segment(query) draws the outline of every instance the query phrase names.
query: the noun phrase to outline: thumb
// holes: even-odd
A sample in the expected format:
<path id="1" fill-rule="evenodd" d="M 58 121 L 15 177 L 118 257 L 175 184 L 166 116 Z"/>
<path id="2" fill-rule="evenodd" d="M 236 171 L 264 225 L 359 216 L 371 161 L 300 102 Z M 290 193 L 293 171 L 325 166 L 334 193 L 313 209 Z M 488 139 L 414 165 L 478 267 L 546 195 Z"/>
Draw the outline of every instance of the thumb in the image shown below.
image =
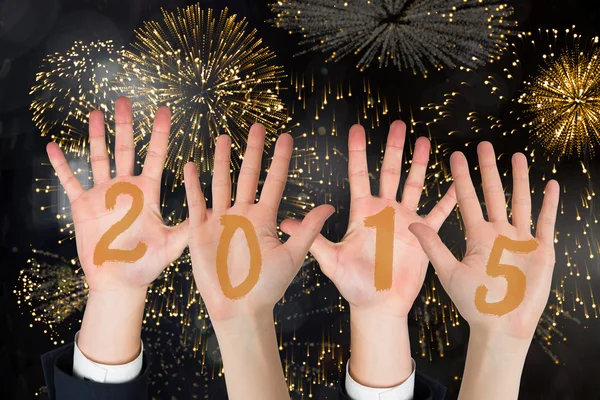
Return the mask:
<path id="1" fill-rule="evenodd" d="M 448 283 L 454 269 L 458 264 L 458 262 L 454 256 L 441 240 L 439 236 L 432 228 L 425 224 L 421 223 L 414 223 L 409 226 L 410 232 L 419 240 L 420 244 L 439 276 L 443 284 Z"/>
<path id="2" fill-rule="evenodd" d="M 335 244 L 327 239 L 319 232 L 315 239 L 310 247 L 310 251 L 319 264 L 326 276 L 331 276 L 329 272 L 335 268 Z M 291 218 L 282 221 L 280 227 L 283 232 L 289 235 L 294 234 L 302 225 L 303 221 L 302 221 Z"/>
<path id="3" fill-rule="evenodd" d="M 167 255 L 169 263 L 180 257 L 183 252 L 188 244 L 189 218 L 175 226 L 168 228 L 167 236 L 165 254 Z"/>
<path id="4" fill-rule="evenodd" d="M 289 219 L 282 222 L 281 227 L 282 231 L 291 235 L 289 239 L 282 245 L 290 254 L 295 264 L 301 264 L 309 250 L 313 250 L 313 254 L 319 263 L 329 258 L 333 248 L 333 243 L 324 238 L 320 233 L 325 222 L 335 211 L 334 207 L 330 205 L 322 205 L 310 211 L 302 221 L 292 220 Z"/>

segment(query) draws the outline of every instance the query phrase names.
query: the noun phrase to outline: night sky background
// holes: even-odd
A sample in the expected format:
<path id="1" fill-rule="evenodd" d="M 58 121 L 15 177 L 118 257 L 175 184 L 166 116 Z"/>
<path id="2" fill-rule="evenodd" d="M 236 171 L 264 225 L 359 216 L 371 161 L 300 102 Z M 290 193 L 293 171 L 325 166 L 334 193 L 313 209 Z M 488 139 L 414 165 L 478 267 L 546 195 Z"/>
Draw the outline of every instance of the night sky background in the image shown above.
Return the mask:
<path id="1" fill-rule="evenodd" d="M 32 248 L 45 250 L 70 259 L 75 256 L 74 243 L 57 244 L 61 236 L 54 213 L 39 211 L 47 200 L 35 193 L 35 178 L 47 173 L 45 147 L 49 139 L 41 136 L 32 121 L 30 90 L 43 56 L 58 51 L 65 51 L 77 40 L 88 41 L 112 39 L 117 48 L 127 44 L 143 21 L 161 18 L 161 6 L 170 11 L 196 2 L 179 0 L 93 1 L 27 0 L 0 0 L 0 376 L 0 399 L 34 399 L 44 385 L 40 355 L 54 348 L 43 327 L 34 323 L 26 307 L 19 307 L 13 290 L 18 286 L 19 271 L 27 267 Z M 305 48 L 297 44 L 299 38 L 273 26 L 267 21 L 273 17 L 267 1 L 203 0 L 200 6 L 217 10 L 228 7 L 231 13 L 247 18 L 249 25 L 277 55 L 276 61 L 291 76 L 296 73 L 341 80 L 360 86 L 366 77 L 372 86 L 382 88 L 389 99 L 390 112 L 378 127 L 365 122 L 371 138 L 370 161 L 379 157 L 389 122 L 395 118 L 427 120 L 432 115 L 419 109 L 426 104 L 443 102 L 444 94 L 457 89 L 465 79 L 472 83 L 460 104 L 453 109 L 453 117 L 430 128 L 429 134 L 452 150 L 464 150 L 472 161 L 476 146 L 464 144 L 488 139 L 494 143 L 497 154 L 521 151 L 530 139 L 524 130 L 504 137 L 488 125 L 476 134 L 470 129 L 465 117 L 472 111 L 501 118 L 509 131 L 518 128 L 511 101 L 493 101 L 481 82 L 490 74 L 501 77 L 502 62 L 484 67 L 470 75 L 450 70 L 432 71 L 427 79 L 407 71 L 400 72 L 393 66 L 379 69 L 375 64 L 362 73 L 354 68 L 356 59 L 350 56 L 336 64 L 325 63 L 326 56 L 318 52 L 294 56 Z M 600 399 L 598 363 L 600 359 L 600 321 L 588 308 L 589 320 L 579 308 L 571 314 L 578 321 L 557 319 L 558 327 L 566 339 L 552 342 L 552 350 L 559 362 L 554 362 L 537 343 L 531 345 L 522 378 L 520 399 Z M 302 315 L 294 329 L 281 330 L 281 340 L 288 343 L 293 335 L 302 341 L 320 343 L 325 327 L 334 327 L 329 331 L 344 331 L 334 338 L 346 360 L 349 347 L 348 313 L 322 311 L 338 296 L 322 275 L 323 288 L 305 296 L 292 296 L 298 287 L 293 285 L 288 292 L 295 300 L 289 305 L 278 308 L 282 321 L 289 315 Z M 523 32 L 554 27 L 560 31 L 577 24 L 577 32 L 587 38 L 600 35 L 600 3 L 592 0 L 507 0 L 515 9 L 514 16 Z M 183 365 L 166 369 L 164 375 L 156 375 L 150 392 L 159 399 L 226 398 L 224 380 L 210 368 L 201 369 L 197 361 L 188 357 Z M 435 351 L 422 358 L 418 342 L 419 325 L 414 317 L 410 324 L 413 354 L 418 369 L 446 385 L 449 399 L 457 398 L 465 357 L 469 331 L 466 322 L 450 329 L 450 345 L 445 348 L 443 358 Z M 567 195 L 562 199 L 566 214 L 572 213 L 581 191 L 594 185 L 581 172 L 580 159 L 563 162 L 558 182 L 567 184 Z M 348 187 L 343 181 L 332 193 L 331 201 L 339 211 L 328 227 L 328 236 L 334 239 L 344 234 L 347 219 Z M 498 84 L 508 100 L 515 98 L 524 79 L 536 70 L 539 60 L 535 51 L 520 53 L 522 69 L 512 82 Z M 344 153 L 348 128 L 357 121 L 355 109 L 360 108 L 349 99 L 344 112 L 336 112 L 336 125 L 339 136 L 335 145 Z M 585 264 L 590 274 L 589 287 L 600 295 L 600 270 L 597 258 L 590 260 L 586 252 L 574 254 L 571 263 Z M 335 390 L 324 385 L 313 385 L 313 399 L 337 399 Z M 566 215 L 558 224 L 557 231 L 581 232 L 580 222 Z M 558 244 L 555 279 L 570 271 L 561 255 L 566 248 Z M 450 229 L 441 233 L 448 243 L 460 243 L 462 238 Z M 335 383 L 338 373 L 336 365 L 328 365 L 328 383 Z M 590 171 L 598 170 L 598 159 L 581 159 Z M 533 170 L 541 177 L 553 163 L 542 163 Z M 534 200 L 534 215 L 538 211 L 541 188 Z M 209 347 L 215 348 L 214 337 L 208 333 Z M 417 299 L 414 316 L 423 307 Z M 461 134 L 446 136 L 450 130 L 460 130 Z M 72 330 L 63 337 L 67 341 L 72 341 Z M 589 292 L 587 282 L 578 289 Z M 574 292 L 572 284 L 568 284 L 566 292 Z M 593 225 L 588 231 L 588 237 L 593 237 Z M 293 398 L 308 398 L 295 392 Z M 174 327 L 169 334 L 175 335 L 179 328 Z M 169 323 L 160 328 L 169 331 Z M 425 134 L 416 129 L 414 135 Z M 396 110 L 399 102 L 403 111 Z"/>

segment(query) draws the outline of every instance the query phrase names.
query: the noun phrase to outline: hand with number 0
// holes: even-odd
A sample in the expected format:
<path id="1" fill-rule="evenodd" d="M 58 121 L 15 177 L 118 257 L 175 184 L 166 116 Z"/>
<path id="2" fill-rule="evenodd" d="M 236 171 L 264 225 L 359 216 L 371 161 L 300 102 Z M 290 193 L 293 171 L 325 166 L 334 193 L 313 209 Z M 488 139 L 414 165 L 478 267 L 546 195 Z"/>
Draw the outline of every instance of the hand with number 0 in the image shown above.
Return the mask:
<path id="1" fill-rule="evenodd" d="M 291 135 L 282 134 L 276 143 L 274 155 L 258 203 L 256 199 L 265 137 L 265 128 L 258 124 L 251 127 L 238 181 L 235 203 L 231 206 L 230 149 L 232 140 L 223 134 L 217 139 L 212 185 L 213 205 L 211 214 L 207 212 L 195 165 L 191 163 L 185 166 L 185 180 L 190 220 L 189 243 L 195 280 L 216 332 L 224 362 L 229 399 L 276 399 L 289 398 L 279 359 L 273 316 L 273 309 L 302 265 L 310 246 L 328 218 L 334 211 L 332 206 L 322 205 L 309 212 L 300 227 L 285 243 L 281 243 L 277 233 L 277 212 L 286 182 L 293 143 Z"/>
<path id="2" fill-rule="evenodd" d="M 492 145 L 486 141 L 477 146 L 488 221 L 484 219 L 481 207 L 471 179 L 466 157 L 458 152 L 451 156 L 451 170 L 455 182 L 459 208 L 465 225 L 467 250 L 462 262 L 457 260 L 431 228 L 421 224 L 414 224 L 409 228 L 418 238 L 436 270 L 443 286 L 471 328 L 467 366 L 461 390 L 461 399 L 516 399 L 522 365 L 539 319 L 547 303 L 555 261 L 554 244 L 554 229 L 559 197 L 559 184 L 551 180 L 546 186 L 543 204 L 537 221 L 536 238 L 531 235 L 531 198 L 526 157 L 519 153 L 514 155 L 512 161 L 513 186 L 512 203 L 512 223 L 508 221 L 505 196 Z M 484 378 L 489 370 L 489 382 Z M 493 369 L 492 362 L 501 370 Z"/>
<path id="3" fill-rule="evenodd" d="M 89 125 L 90 157 L 94 184 L 91 189 L 85 190 L 69 166 L 61 150 L 56 143 L 48 143 L 47 150 L 50 160 L 68 196 L 71 206 L 78 254 L 89 288 L 90 295 L 78 343 L 84 353 L 98 363 L 112 356 L 102 345 L 107 339 L 89 336 L 87 326 L 100 326 L 103 319 L 97 316 L 103 314 L 109 327 L 118 321 L 120 316 L 127 320 L 135 312 L 135 321 L 141 322 L 143 306 L 148 285 L 154 281 L 167 265 L 179 257 L 187 245 L 187 221 L 175 227 L 166 226 L 160 212 L 160 197 L 161 179 L 166 157 L 170 125 L 170 110 L 166 107 L 159 107 L 155 116 L 153 130 L 142 174 L 134 176 L 135 147 L 133 133 L 131 104 L 127 98 L 119 98 L 115 104 L 116 138 L 115 150 L 116 176 L 111 178 L 110 162 L 106 144 L 104 120 L 102 112 L 94 111 L 90 114 Z M 115 355 L 116 359 L 127 358 L 139 350 L 139 334 L 136 324 L 129 338 L 136 347 Z M 93 319 L 85 318 L 97 305 L 99 310 Z"/>
<path id="4" fill-rule="evenodd" d="M 416 141 L 410 171 L 404 185 L 401 201 L 397 201 L 397 193 L 400 182 L 406 133 L 406 126 L 402 121 L 395 121 L 390 128 L 379 181 L 379 196 L 372 196 L 367 161 L 365 130 L 357 124 L 351 128 L 348 141 L 349 155 L 349 177 L 351 201 L 348 229 L 341 242 L 334 244 L 320 235 L 310 249 L 323 271 L 334 283 L 342 295 L 350 304 L 351 326 L 351 343 L 350 374 L 361 384 L 372 387 L 390 387 L 398 385 L 408 378 L 412 370 L 408 333 L 407 316 L 423 284 L 429 261 L 416 238 L 408 229 L 410 224 L 421 221 L 436 232 L 456 205 L 453 186 L 426 217 L 418 216 L 417 211 L 424 183 L 430 150 L 429 141 L 423 136 Z M 295 232 L 299 222 L 292 220 L 287 220 L 282 223 L 283 232 Z"/>

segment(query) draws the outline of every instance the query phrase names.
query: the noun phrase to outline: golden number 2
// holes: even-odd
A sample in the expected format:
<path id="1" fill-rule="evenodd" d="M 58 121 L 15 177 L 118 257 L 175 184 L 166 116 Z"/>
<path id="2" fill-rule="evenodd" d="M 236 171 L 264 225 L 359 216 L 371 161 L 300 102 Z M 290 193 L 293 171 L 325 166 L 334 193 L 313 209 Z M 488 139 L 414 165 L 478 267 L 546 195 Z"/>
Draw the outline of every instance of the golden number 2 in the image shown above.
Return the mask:
<path id="1" fill-rule="evenodd" d="M 492 277 L 504 277 L 507 282 L 507 291 L 504 299 L 498 302 L 489 303 L 485 300 L 489 289 L 484 285 L 480 285 L 476 290 L 475 297 L 475 306 L 480 313 L 500 316 L 504 315 L 516 309 L 524 299 L 526 287 L 526 276 L 518 267 L 510 265 L 500 264 L 501 256 L 504 250 L 515 253 L 529 253 L 535 251 L 539 245 L 535 239 L 527 241 L 518 241 L 512 240 L 505 236 L 499 235 L 495 241 L 486 268 L 486 273 Z"/>
<path id="2" fill-rule="evenodd" d="M 392 284 L 393 262 L 393 255 L 395 224 L 395 209 L 389 205 L 377 214 L 365 218 L 365 227 L 372 227 L 376 228 L 376 243 L 375 260 L 374 281 L 375 287 L 377 291 L 382 291 L 391 289 Z"/>
<path id="3" fill-rule="evenodd" d="M 122 194 L 130 195 L 133 199 L 131 207 L 124 217 L 109 228 L 104 234 L 96 246 L 93 256 L 93 262 L 96 266 L 100 266 L 105 262 L 125 262 L 132 263 L 142 258 L 145 254 L 147 250 L 147 245 L 139 241 L 135 248 L 131 250 L 112 249 L 108 247 L 118 236 L 131 226 L 142 212 L 144 201 L 144 195 L 142 190 L 136 185 L 126 182 L 118 182 L 111 186 L 107 191 L 105 195 L 105 205 L 107 209 L 111 210 L 115 207 L 117 197 Z"/>
<path id="4" fill-rule="evenodd" d="M 218 279 L 222 290 L 225 296 L 231 299 L 239 299 L 247 295 L 250 291 L 258 282 L 262 266 L 262 258 L 258 239 L 252 223 L 246 217 L 235 215 L 222 215 L 219 220 L 224 227 L 218 246 L 216 259 Z M 244 232 L 247 242 L 250 254 L 250 266 L 247 278 L 242 283 L 233 288 L 228 271 L 228 252 L 231 241 L 235 232 L 239 228 Z"/>

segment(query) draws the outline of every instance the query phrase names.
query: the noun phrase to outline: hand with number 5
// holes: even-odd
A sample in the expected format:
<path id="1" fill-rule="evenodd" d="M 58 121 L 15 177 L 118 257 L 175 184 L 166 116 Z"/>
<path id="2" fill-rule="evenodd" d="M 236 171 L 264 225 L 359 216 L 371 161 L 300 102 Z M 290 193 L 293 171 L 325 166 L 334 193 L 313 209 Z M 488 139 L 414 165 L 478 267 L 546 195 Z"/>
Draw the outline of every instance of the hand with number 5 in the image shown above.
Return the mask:
<path id="1" fill-rule="evenodd" d="M 514 155 L 512 161 L 513 186 L 512 205 L 512 223 L 508 222 L 505 197 L 492 145 L 485 141 L 477 147 L 488 220 L 485 220 L 471 179 L 467 162 L 463 154 L 458 152 L 453 154 L 450 161 L 460 210 L 466 229 L 467 252 L 459 263 L 433 230 L 422 224 L 414 224 L 409 228 L 417 237 L 436 270 L 443 286 L 469 324 L 471 331 L 466 365 L 459 399 L 517 399 L 520 379 L 524 361 L 538 321 L 547 303 L 555 261 L 554 244 L 554 229 L 559 196 L 559 186 L 556 181 L 550 181 L 546 186 L 544 200 L 537 222 L 536 239 L 531 235 L 531 200 L 526 156 L 519 153 Z"/>
<path id="2" fill-rule="evenodd" d="M 235 203 L 231 206 L 230 151 L 231 139 L 223 134 L 217 139 L 212 185 L 213 205 L 211 214 L 207 210 L 194 163 L 187 164 L 184 172 L 190 218 L 189 244 L 195 280 L 214 327 L 222 354 L 229 400 L 242 399 L 278 400 L 289 397 L 280 362 L 272 310 L 302 265 L 311 244 L 334 209 L 327 205 L 320 206 L 309 212 L 295 233 L 282 245 L 277 234 L 277 212 L 286 182 L 293 143 L 291 135 L 282 134 L 276 143 L 274 155 L 258 202 L 255 202 L 265 139 L 265 127 L 254 124 L 249 133 L 246 150 L 239 175 Z"/>
<path id="3" fill-rule="evenodd" d="M 388 388 L 399 385 L 408 379 L 413 371 L 408 333 L 408 314 L 423 284 L 429 262 L 418 241 L 408 229 L 409 225 L 416 222 L 422 222 L 437 231 L 456 204 L 452 187 L 425 218 L 420 217 L 417 212 L 425 177 L 430 150 L 429 141 L 423 136 L 416 141 L 410 172 L 405 182 L 401 202 L 397 201 L 406 131 L 405 123 L 397 121 L 392 124 L 387 139 L 386 149 L 380 175 L 379 196 L 372 196 L 367 161 L 365 132 L 361 126 L 356 125 L 350 130 L 348 142 L 349 152 L 349 176 L 351 200 L 348 230 L 340 243 L 332 243 L 320 235 L 310 250 L 319 263 L 322 270 L 334 283 L 342 295 L 350 303 L 351 347 L 351 357 L 349 363 L 349 373 L 357 383 L 373 388 Z M 287 220 L 282 223 L 282 229 L 286 232 L 294 232 L 299 223 L 293 220 Z"/>
<path id="4" fill-rule="evenodd" d="M 140 335 L 147 287 L 157 278 L 167 265 L 179 257 L 187 245 L 187 221 L 175 227 L 166 226 L 159 211 L 161 179 L 166 157 L 170 125 L 170 110 L 166 107 L 159 107 L 156 113 L 149 147 L 142 174 L 134 177 L 135 148 L 133 134 L 131 103 L 127 98 L 119 98 L 115 105 L 116 135 L 115 155 L 116 163 L 116 177 L 111 177 L 110 164 L 106 143 L 103 113 L 94 110 L 90 115 L 89 124 L 90 155 L 94 184 L 91 189 L 85 190 L 69 166 L 61 150 L 56 143 L 48 143 L 47 150 L 50 160 L 70 201 L 79 258 L 89 287 L 89 296 L 77 343 L 84 356 L 95 362 L 105 364 L 124 364 L 136 358 L 140 351 Z"/>

